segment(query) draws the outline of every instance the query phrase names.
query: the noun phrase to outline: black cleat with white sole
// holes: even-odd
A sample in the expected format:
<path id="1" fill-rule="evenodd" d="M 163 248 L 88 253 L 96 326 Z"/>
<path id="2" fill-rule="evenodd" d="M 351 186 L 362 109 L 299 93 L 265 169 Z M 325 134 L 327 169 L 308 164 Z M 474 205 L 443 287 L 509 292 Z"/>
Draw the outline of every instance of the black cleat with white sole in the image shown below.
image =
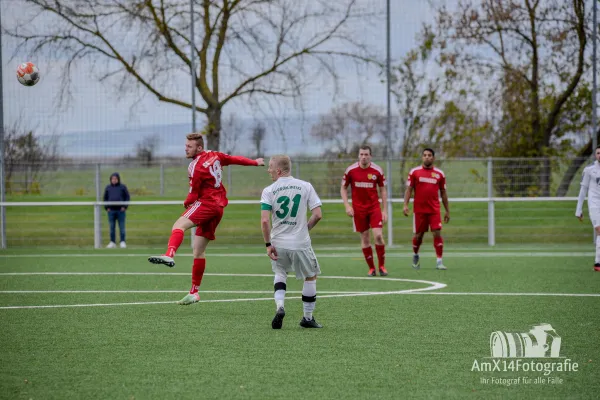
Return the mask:
<path id="1" fill-rule="evenodd" d="M 315 321 L 314 317 L 309 320 L 303 317 L 299 325 L 304 328 L 321 328 L 324 327 Z"/>
<path id="2" fill-rule="evenodd" d="M 164 265 L 171 268 L 175 266 L 175 262 L 174 262 L 173 258 L 165 255 L 160 255 L 162 256 L 152 256 L 148 258 L 149 263 Z"/>
<path id="3" fill-rule="evenodd" d="M 282 327 L 283 320 L 285 316 L 285 311 L 283 307 L 279 307 L 281 308 L 278 308 L 274 317 L 272 321 L 272 329 L 281 329 Z"/>

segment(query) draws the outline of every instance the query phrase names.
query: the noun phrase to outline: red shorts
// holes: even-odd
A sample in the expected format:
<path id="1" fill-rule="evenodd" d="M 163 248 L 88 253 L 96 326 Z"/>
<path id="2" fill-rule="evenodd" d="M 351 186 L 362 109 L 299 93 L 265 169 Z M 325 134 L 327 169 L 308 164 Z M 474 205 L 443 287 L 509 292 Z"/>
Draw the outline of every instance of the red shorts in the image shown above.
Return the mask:
<path id="1" fill-rule="evenodd" d="M 354 210 L 354 215 L 353 219 L 354 231 L 362 233 L 372 228 L 383 228 L 383 222 L 381 209 L 378 207 L 368 211 L 358 211 Z"/>
<path id="2" fill-rule="evenodd" d="M 419 213 L 415 213 L 413 217 L 413 233 L 421 233 L 426 232 L 430 229 L 433 231 L 442 229 L 442 223 L 440 213 L 436 213 L 431 214 Z"/>
<path id="3" fill-rule="evenodd" d="M 222 219 L 223 213 L 223 207 L 210 205 L 211 206 L 203 205 L 198 201 L 196 201 L 186 209 L 182 215 L 192 221 L 196 226 L 196 236 L 201 236 L 211 240 L 215 240 L 215 235 L 216 229 Z"/>

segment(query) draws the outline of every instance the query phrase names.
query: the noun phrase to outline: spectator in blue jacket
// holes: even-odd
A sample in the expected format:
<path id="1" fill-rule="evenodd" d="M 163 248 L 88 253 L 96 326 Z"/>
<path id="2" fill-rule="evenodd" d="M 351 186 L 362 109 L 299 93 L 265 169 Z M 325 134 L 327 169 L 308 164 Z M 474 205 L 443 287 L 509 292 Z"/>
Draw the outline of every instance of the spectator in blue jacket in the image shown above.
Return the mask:
<path id="1" fill-rule="evenodd" d="M 116 221 L 118 221 L 120 234 L 120 248 L 126 248 L 126 231 L 125 226 L 127 205 L 109 205 L 105 206 L 108 216 L 110 230 L 110 242 L 106 248 L 116 248 L 115 227 Z M 126 186 L 127 185 L 121 184 L 120 175 L 115 172 L 110 176 L 110 184 L 106 186 L 104 194 L 104 202 L 117 201 L 130 201 L 130 195 Z"/>

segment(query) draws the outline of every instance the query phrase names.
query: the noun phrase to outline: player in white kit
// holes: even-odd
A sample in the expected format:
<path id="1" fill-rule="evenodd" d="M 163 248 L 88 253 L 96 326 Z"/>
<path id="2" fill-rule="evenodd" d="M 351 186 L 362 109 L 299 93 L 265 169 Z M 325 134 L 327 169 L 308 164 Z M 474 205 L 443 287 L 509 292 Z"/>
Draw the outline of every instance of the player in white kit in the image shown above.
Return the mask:
<path id="1" fill-rule="evenodd" d="M 299 326 L 306 328 L 323 328 L 320 324 L 315 321 L 313 315 L 316 299 L 316 280 L 321 271 L 316 257 L 312 248 L 309 232 L 319 221 L 322 217 L 321 208 L 321 201 L 313 187 L 310 183 L 290 176 L 291 160 L 286 154 L 271 157 L 268 168 L 268 172 L 274 183 L 263 190 L 261 198 L 261 226 L 267 250 L 267 255 L 271 258 L 272 269 L 275 274 L 274 283 L 274 296 L 276 304 L 276 314 L 272 321 L 272 329 L 281 329 L 285 313 L 284 304 L 287 275 L 290 271 L 295 273 L 297 279 L 304 279 L 302 294 L 304 315 Z M 307 211 L 311 210 L 311 218 L 307 221 Z"/>
<path id="2" fill-rule="evenodd" d="M 583 203 L 587 193 L 589 216 L 596 233 L 596 246 L 594 270 L 600 272 L 600 145 L 595 150 L 595 157 L 596 161 L 591 165 L 586 167 L 583 172 L 580 191 L 575 215 L 581 221 L 583 221 Z"/>

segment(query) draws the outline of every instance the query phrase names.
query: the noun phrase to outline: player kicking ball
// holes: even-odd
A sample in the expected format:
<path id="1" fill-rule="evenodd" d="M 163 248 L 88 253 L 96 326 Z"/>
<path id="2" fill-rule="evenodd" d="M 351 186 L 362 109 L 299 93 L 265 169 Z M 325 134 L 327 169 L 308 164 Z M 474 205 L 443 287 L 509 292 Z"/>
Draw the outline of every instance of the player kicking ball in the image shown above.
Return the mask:
<path id="1" fill-rule="evenodd" d="M 596 234 L 594 271 L 600 272 L 600 145 L 595 150 L 595 157 L 596 161 L 591 165 L 586 167 L 583 172 L 580 191 L 576 209 L 576 216 L 582 223 L 583 219 L 583 204 L 587 193 L 589 216 Z"/>
<path id="2" fill-rule="evenodd" d="M 192 284 L 189 293 L 177 304 L 188 305 L 198 302 L 200 298 L 198 292 L 206 267 L 205 249 L 211 240 L 215 240 L 215 233 L 223 215 L 223 209 L 227 206 L 228 202 L 225 189 L 222 182 L 222 166 L 232 165 L 255 166 L 261 166 L 265 164 L 261 157 L 254 160 L 239 156 L 235 156 L 213 151 L 205 151 L 203 137 L 201 133 L 193 133 L 186 136 L 185 152 L 186 157 L 193 160 L 188 166 L 189 193 L 184 202 L 185 211 L 173 226 L 166 253 L 162 255 L 149 257 L 148 261 L 154 264 L 161 264 L 170 267 L 175 267 L 174 257 L 184 238 L 184 232 L 191 228 L 196 227 L 193 248 Z"/>
<path id="3" fill-rule="evenodd" d="M 271 259 L 272 269 L 275 275 L 274 280 L 274 297 L 276 305 L 276 313 L 272 321 L 272 329 L 281 329 L 285 315 L 284 303 L 286 290 L 287 274 L 295 271 L 296 278 L 305 280 L 302 291 L 302 298 L 304 315 L 299 325 L 304 328 L 323 328 L 313 317 L 316 301 L 316 286 L 317 276 L 321 273 L 319 264 L 312 248 L 309 232 L 322 218 L 321 207 L 321 201 L 313 187 L 310 183 L 290 176 L 291 160 L 286 154 L 271 157 L 268 167 L 268 172 L 274 183 L 264 189 L 261 196 L 261 227 L 266 246 L 267 255 Z M 307 222 L 307 213 L 310 209 L 311 217 Z"/>
<path id="4" fill-rule="evenodd" d="M 414 213 L 413 218 L 413 260 L 412 265 L 414 269 L 420 269 L 419 249 L 425 233 L 431 229 L 433 236 L 433 243 L 437 257 L 436 270 L 447 270 L 442 261 L 443 249 L 443 239 L 441 235 L 442 226 L 439 197 L 440 193 L 445 210 L 444 222 L 448 224 L 450 217 L 448 199 L 446 189 L 446 179 L 443 171 L 434 167 L 435 155 L 434 150 L 427 148 L 422 151 L 422 165 L 411 170 L 408 176 L 407 185 L 404 197 L 403 214 L 408 217 L 410 211 L 408 206 L 414 190 L 413 209 Z"/>
<path id="5" fill-rule="evenodd" d="M 370 146 L 364 145 L 359 148 L 358 161 L 347 168 L 343 177 L 340 192 L 347 215 L 353 219 L 354 231 L 360 233 L 362 253 L 369 268 L 368 276 L 376 276 L 376 272 L 370 238 L 370 230 L 372 230 L 378 259 L 378 267 L 380 276 L 388 276 L 385 266 L 385 243 L 383 237 L 383 224 L 387 222 L 388 211 L 386 181 L 382 168 L 371 162 L 372 154 Z M 349 205 L 347 189 L 351 185 L 352 205 Z M 383 208 L 383 213 L 379 201 L 378 187 L 380 191 Z"/>

